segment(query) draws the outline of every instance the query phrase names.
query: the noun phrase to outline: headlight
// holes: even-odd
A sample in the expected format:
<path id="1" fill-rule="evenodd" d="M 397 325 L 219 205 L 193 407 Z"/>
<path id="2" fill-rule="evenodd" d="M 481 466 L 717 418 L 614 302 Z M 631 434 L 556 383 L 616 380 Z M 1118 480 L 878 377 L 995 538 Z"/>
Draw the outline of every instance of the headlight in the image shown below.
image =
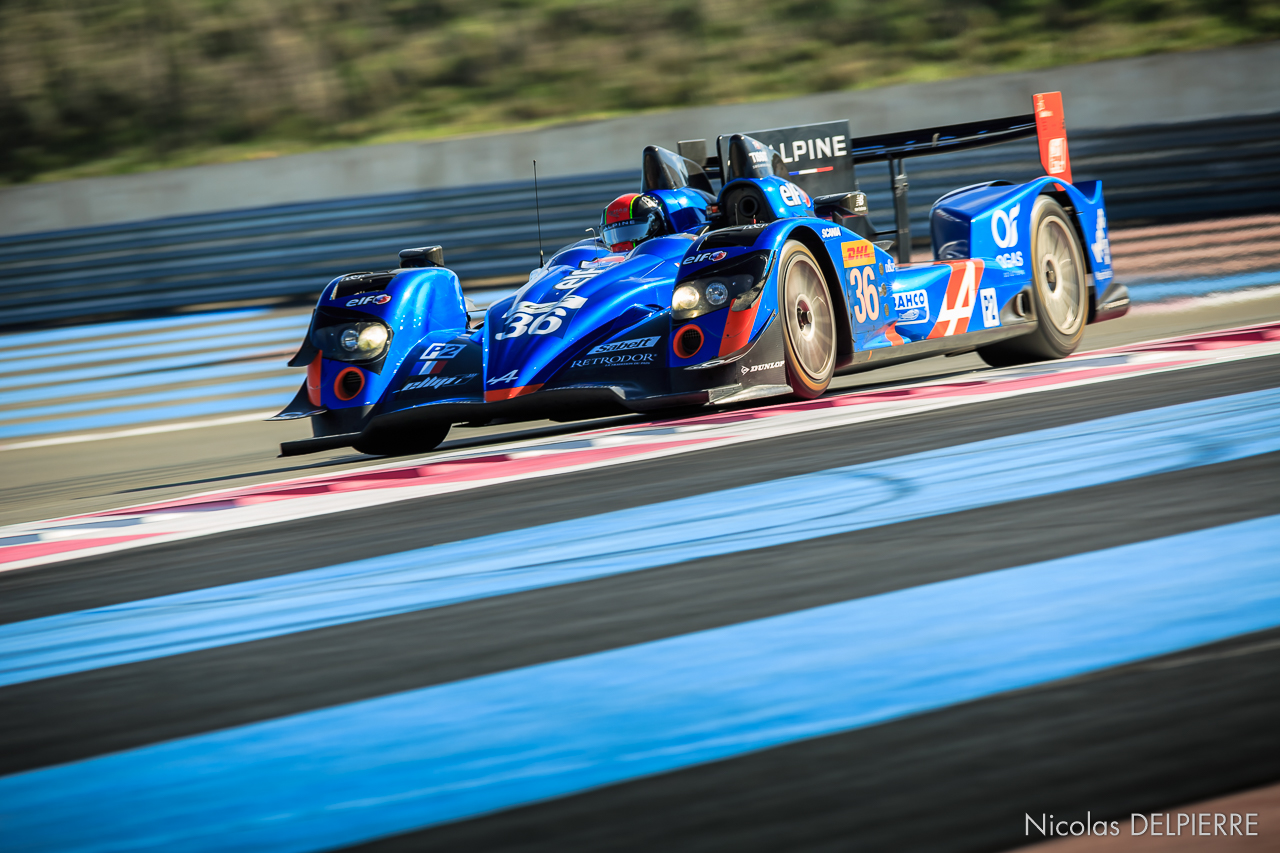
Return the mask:
<path id="1" fill-rule="evenodd" d="M 674 311 L 687 311 L 695 308 L 698 304 L 700 300 L 700 295 L 697 289 L 688 285 L 682 285 L 674 291 L 672 305 Z"/>
<path id="2" fill-rule="evenodd" d="M 713 276 L 691 280 L 676 288 L 672 302 L 672 316 L 674 320 L 685 320 L 700 316 L 722 308 L 732 299 L 732 310 L 744 310 L 754 303 L 760 292 L 756 275 L 745 274 Z"/>
<path id="3" fill-rule="evenodd" d="M 388 339 L 388 333 L 386 327 L 379 325 L 370 325 L 359 332 L 356 343 L 357 350 L 366 357 L 370 357 L 382 351 Z"/>
<path id="4" fill-rule="evenodd" d="M 312 342 L 327 358 L 351 362 L 362 362 L 377 359 L 385 353 L 390 336 L 389 330 L 382 322 L 372 321 L 361 321 L 326 326 L 315 329 L 312 336 Z"/>

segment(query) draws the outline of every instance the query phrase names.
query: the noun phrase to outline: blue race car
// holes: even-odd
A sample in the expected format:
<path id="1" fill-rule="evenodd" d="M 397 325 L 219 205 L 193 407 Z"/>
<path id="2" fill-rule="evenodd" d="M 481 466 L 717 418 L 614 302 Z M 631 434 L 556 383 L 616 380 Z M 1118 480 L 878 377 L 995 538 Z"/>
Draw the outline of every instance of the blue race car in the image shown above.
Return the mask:
<path id="1" fill-rule="evenodd" d="M 1085 325 L 1123 315 L 1128 307 L 1127 290 L 1113 282 L 1101 185 L 1095 182 L 1072 183 L 1059 93 L 1037 95 L 1035 114 L 861 139 L 839 133 L 805 139 L 805 127 L 719 137 L 715 157 L 707 157 L 705 141 L 681 143 L 681 154 L 652 146 L 643 150 L 641 192 L 624 195 L 607 206 L 597 235 L 559 250 L 513 295 L 489 306 L 482 323 L 472 323 L 457 274 L 444 267 L 441 246 L 403 250 L 396 269 L 343 275 L 324 287 L 305 341 L 290 365 L 307 367 L 307 379 L 290 405 L 274 419 L 311 418 L 314 438 L 281 444 L 285 455 L 346 446 L 383 456 L 426 451 L 438 446 L 453 425 L 550 418 L 560 420 L 738 402 L 772 397 L 811 398 L 823 394 L 834 374 L 973 349 L 997 367 L 1065 356 L 1078 347 Z M 938 198 L 930 214 L 934 261 L 911 264 L 904 158 L 960 150 L 1035 135 L 1047 175 L 1019 186 L 996 180 L 959 189 Z M 887 160 L 895 192 L 896 229 L 876 231 L 854 177 L 855 165 Z M 804 189 L 848 177 L 854 186 L 816 196 Z"/>

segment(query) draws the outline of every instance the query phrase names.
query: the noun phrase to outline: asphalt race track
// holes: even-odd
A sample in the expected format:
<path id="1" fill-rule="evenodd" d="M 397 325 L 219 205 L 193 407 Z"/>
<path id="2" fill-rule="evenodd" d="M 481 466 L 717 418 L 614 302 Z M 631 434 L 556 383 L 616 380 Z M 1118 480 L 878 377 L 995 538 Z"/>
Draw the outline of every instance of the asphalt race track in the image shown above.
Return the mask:
<path id="1" fill-rule="evenodd" d="M 1264 294 L 1157 306 L 1091 329 L 1080 354 L 1064 362 L 993 371 L 968 355 L 842 378 L 821 401 L 735 409 L 681 420 L 512 425 L 456 431 L 437 453 L 418 459 L 375 459 L 344 451 L 277 460 L 274 444 L 306 434 L 304 425 L 244 422 L 0 451 L 0 847 L 6 850 L 876 850 L 999 851 L 1028 844 L 1024 814 L 1115 819 L 1272 785 L 1280 776 L 1280 296 Z"/>

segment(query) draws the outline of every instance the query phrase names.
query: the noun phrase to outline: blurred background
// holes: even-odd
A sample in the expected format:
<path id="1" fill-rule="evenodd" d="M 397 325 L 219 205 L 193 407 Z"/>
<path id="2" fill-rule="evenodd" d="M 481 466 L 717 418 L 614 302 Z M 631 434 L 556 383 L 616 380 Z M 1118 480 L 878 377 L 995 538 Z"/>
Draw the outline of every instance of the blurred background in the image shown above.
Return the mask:
<path id="1" fill-rule="evenodd" d="M 7 183 L 56 180 L 264 157 L 358 143 L 417 139 L 678 107 L 742 102 L 1260 42 L 1280 35 L 1280 5 L 1272 0 L 898 0 L 664 0 L 635 4 L 558 0 L 132 0 L 13 0 L 0 7 L 0 179 Z"/>

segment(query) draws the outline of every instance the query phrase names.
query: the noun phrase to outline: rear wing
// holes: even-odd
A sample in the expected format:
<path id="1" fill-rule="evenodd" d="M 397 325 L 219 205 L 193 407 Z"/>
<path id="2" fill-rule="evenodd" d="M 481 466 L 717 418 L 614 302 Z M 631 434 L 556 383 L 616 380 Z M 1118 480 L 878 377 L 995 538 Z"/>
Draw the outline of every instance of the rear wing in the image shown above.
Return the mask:
<path id="1" fill-rule="evenodd" d="M 1024 115 L 852 139 L 849 143 L 849 155 L 855 167 L 859 163 L 887 162 L 894 198 L 895 228 L 896 238 L 898 259 L 902 263 L 910 263 L 911 247 L 908 196 L 908 182 L 905 164 L 906 158 L 958 152 L 1037 136 L 1041 163 L 1048 175 L 1068 182 L 1072 181 L 1061 92 L 1035 94 L 1033 101 L 1035 112 Z"/>
<path id="2" fill-rule="evenodd" d="M 1072 179 L 1064 122 L 1061 92 L 1035 94 L 1033 101 L 1034 112 L 1002 118 L 848 139 L 847 146 L 832 145 L 824 159 L 820 148 L 815 158 L 814 135 L 818 137 L 818 146 L 834 123 L 757 131 L 748 135 L 783 152 L 784 162 L 791 163 L 788 154 L 798 160 L 808 147 L 809 157 L 803 165 L 810 167 L 789 172 L 790 178 L 816 194 L 817 187 L 805 186 L 807 176 L 814 175 L 813 181 L 838 177 L 852 178 L 853 189 L 857 190 L 856 165 L 887 161 L 894 198 L 895 230 L 879 232 L 877 236 L 896 235 L 897 253 L 900 263 L 910 262 L 911 241 L 905 159 L 957 152 L 1034 137 L 1038 137 L 1040 159 L 1047 175 L 1070 183 Z M 711 177 L 722 178 L 719 157 L 707 157 L 705 140 L 680 141 L 680 153 L 703 166 Z"/>

